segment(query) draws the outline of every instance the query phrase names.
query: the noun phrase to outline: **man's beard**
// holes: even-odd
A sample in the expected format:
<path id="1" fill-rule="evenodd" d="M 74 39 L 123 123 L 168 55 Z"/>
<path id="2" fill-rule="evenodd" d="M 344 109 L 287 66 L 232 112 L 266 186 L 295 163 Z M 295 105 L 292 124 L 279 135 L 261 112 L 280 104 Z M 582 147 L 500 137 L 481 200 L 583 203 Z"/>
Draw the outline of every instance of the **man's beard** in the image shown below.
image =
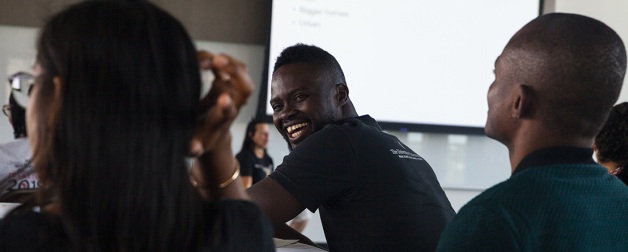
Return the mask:
<path id="1" fill-rule="evenodd" d="M 322 129 L 325 125 L 337 122 L 334 118 L 333 112 L 330 112 L 328 115 L 327 113 L 326 122 L 321 128 Z M 291 152 L 293 151 L 293 147 L 292 147 L 288 137 L 287 133 L 284 135 L 283 133 L 282 135 L 287 144 L 289 151 Z M 308 138 L 313 134 L 319 130 L 317 129 L 315 129 L 313 124 L 310 121 L 310 126 L 313 130 L 307 138 Z M 301 142 L 305 140 L 306 139 L 302 139 Z"/>

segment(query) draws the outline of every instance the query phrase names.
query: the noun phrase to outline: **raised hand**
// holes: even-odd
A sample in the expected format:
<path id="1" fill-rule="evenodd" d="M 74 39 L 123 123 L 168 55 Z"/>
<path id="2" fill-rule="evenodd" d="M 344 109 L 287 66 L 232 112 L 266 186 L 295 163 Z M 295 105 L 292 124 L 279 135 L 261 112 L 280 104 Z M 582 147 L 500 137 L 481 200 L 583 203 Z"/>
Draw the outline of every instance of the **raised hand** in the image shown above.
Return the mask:
<path id="1" fill-rule="evenodd" d="M 240 109 L 246 102 L 253 90 L 253 85 L 246 66 L 241 62 L 227 55 L 214 55 L 205 51 L 199 51 L 198 56 L 201 70 L 211 70 L 215 77 L 208 95 L 201 100 L 195 133 L 191 145 L 191 153 L 197 157 L 192 170 L 192 182 L 206 198 L 226 197 L 237 198 L 247 198 L 238 176 L 239 172 L 239 166 L 232 153 L 230 128 Z"/>
<path id="2" fill-rule="evenodd" d="M 203 113 L 198 118 L 196 131 L 194 141 L 198 141 L 193 146 L 192 152 L 199 155 L 200 152 L 209 151 L 221 146 L 217 141 L 225 136 L 224 134 L 229 134 L 229 128 L 237 115 L 240 109 L 246 102 L 253 90 L 253 85 L 245 64 L 227 55 L 221 54 L 217 56 L 205 51 L 199 51 L 198 56 L 200 65 L 202 70 L 211 70 L 215 77 L 208 95 L 201 100 L 199 112 Z"/>

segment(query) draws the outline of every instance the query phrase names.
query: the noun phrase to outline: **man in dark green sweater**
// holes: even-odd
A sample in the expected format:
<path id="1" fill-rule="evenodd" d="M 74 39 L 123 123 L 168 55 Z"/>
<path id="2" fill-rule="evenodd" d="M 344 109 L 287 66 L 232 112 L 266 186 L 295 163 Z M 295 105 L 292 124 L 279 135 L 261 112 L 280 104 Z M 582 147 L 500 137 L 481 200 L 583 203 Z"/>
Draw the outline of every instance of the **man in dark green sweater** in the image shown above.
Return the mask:
<path id="1" fill-rule="evenodd" d="M 509 151 L 512 175 L 509 179 L 485 191 L 462 208 L 442 234 L 438 251 L 628 251 L 628 187 L 593 161 L 591 148 L 595 136 L 602 126 L 619 95 L 626 69 L 626 51 L 620 38 L 611 28 L 596 20 L 579 15 L 554 13 L 539 17 L 527 24 L 513 36 L 495 63 L 495 79 L 488 91 L 489 110 L 485 131 L 488 136 L 506 145 Z"/>

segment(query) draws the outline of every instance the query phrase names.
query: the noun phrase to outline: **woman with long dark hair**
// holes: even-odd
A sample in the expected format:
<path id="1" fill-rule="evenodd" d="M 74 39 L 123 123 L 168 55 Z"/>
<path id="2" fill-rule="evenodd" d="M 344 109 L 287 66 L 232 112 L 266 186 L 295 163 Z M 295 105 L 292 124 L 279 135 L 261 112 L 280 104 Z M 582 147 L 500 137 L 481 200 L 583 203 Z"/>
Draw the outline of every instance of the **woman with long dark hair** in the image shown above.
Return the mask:
<path id="1" fill-rule="evenodd" d="M 0 222 L 0 251 L 9 250 L 142 251 L 274 251 L 268 221 L 256 206 L 246 200 L 247 196 L 240 180 L 238 166 L 231 151 L 229 127 L 252 90 L 251 80 L 243 64 L 228 56 L 197 52 L 183 26 L 170 15 L 146 1 L 86 1 L 71 7 L 52 17 L 42 29 L 37 45 L 36 78 L 27 108 L 28 129 L 36 172 L 42 184 L 38 192 L 38 203 L 42 213 L 32 212 L 29 205 L 12 212 Z M 199 67 L 212 70 L 217 77 L 207 97 L 200 102 L 201 81 Z M 196 164 L 191 176 L 186 158 L 194 157 Z"/>
<path id="2" fill-rule="evenodd" d="M 247 125 L 243 143 L 240 151 L 236 156 L 236 157 L 240 165 L 243 184 L 247 188 L 265 178 L 268 174 L 272 172 L 274 167 L 272 158 L 267 153 L 266 148 L 268 144 L 269 134 L 269 126 L 261 120 L 257 119 L 252 119 Z"/>

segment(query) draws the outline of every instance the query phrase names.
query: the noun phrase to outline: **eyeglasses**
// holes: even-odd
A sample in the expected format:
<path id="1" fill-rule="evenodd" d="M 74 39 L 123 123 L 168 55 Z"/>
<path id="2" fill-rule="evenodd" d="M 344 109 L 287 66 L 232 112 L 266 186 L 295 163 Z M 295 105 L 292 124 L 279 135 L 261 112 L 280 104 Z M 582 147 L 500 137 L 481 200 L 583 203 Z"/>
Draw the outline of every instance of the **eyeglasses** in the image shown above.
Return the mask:
<path id="1" fill-rule="evenodd" d="M 35 81 L 35 77 L 31 74 L 24 72 L 19 72 L 12 75 L 8 78 L 9 84 L 12 91 L 13 96 L 17 103 L 24 108 L 26 108 L 28 103 L 29 96 Z"/>
<path id="2" fill-rule="evenodd" d="M 2 106 L 2 110 L 5 116 L 10 117 L 11 115 L 11 106 L 10 104 L 6 104 Z"/>

